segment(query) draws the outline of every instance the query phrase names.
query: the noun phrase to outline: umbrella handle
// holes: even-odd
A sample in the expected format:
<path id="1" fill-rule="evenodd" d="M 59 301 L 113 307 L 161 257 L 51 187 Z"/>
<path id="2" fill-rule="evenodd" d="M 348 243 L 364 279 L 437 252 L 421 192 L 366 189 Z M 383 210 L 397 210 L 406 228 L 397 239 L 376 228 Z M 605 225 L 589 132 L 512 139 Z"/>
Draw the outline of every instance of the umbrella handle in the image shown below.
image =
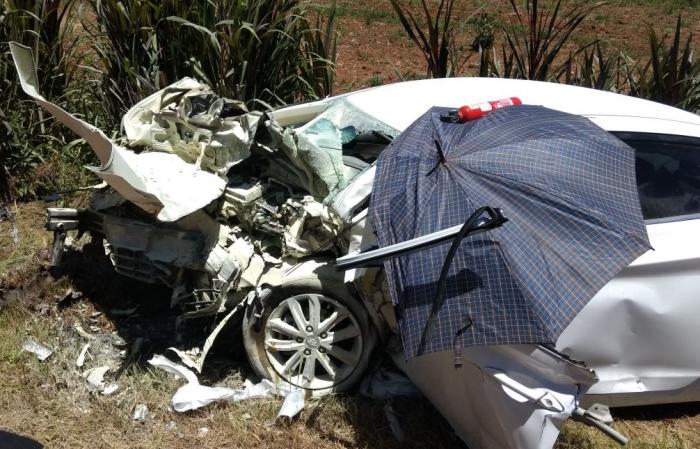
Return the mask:
<path id="1" fill-rule="evenodd" d="M 423 332 L 417 354 L 418 357 L 423 354 L 428 340 L 429 340 L 439 311 L 444 301 L 444 294 L 446 286 L 446 280 L 453 260 L 460 245 L 462 240 L 479 226 L 478 220 L 486 213 L 491 217 L 491 222 L 496 222 L 498 227 L 508 220 L 502 214 L 501 210 L 485 206 L 474 212 L 465 222 L 454 238 L 452 244 L 444 261 L 429 317 Z"/>
<path id="2" fill-rule="evenodd" d="M 336 269 L 344 270 L 363 267 L 380 266 L 383 261 L 412 252 L 418 251 L 442 244 L 454 239 L 463 229 L 465 225 L 458 225 L 450 228 L 385 247 L 371 250 L 358 254 L 341 257 L 336 260 Z M 468 231 L 462 238 L 497 228 L 508 221 L 499 208 L 483 207 L 469 217 L 465 223 L 476 220 Z M 485 211 L 489 215 L 489 218 L 483 216 Z"/>

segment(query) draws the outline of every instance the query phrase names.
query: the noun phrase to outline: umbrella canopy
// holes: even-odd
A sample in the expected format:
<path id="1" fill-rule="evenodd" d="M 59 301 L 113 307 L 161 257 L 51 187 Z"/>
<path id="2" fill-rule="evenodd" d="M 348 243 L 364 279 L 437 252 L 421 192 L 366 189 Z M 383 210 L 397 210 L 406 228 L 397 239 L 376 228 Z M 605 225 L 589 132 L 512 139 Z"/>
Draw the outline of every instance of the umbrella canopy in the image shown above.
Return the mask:
<path id="1" fill-rule="evenodd" d="M 370 205 L 371 218 L 380 246 L 387 246 L 460 224 L 482 205 L 502 209 L 509 221 L 500 228 L 463 239 L 447 274 L 445 288 L 428 340 L 420 344 L 432 309 L 440 273 L 450 245 L 443 245 L 401 256 L 384 262 L 407 358 L 426 352 L 477 345 L 533 343 L 551 345 L 583 307 L 617 273 L 650 248 L 637 193 L 634 150 L 585 118 L 541 107 L 524 105 L 504 108 L 474 122 L 452 123 L 440 119 L 447 109 L 433 107 L 408 128 L 379 156 Z"/>

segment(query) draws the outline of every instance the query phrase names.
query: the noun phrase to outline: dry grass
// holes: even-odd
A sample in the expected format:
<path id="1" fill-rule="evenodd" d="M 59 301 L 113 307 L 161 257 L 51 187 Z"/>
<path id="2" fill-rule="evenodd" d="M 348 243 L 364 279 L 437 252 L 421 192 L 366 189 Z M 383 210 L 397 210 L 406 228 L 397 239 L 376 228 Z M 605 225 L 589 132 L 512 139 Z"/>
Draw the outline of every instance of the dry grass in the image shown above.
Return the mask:
<path id="1" fill-rule="evenodd" d="M 67 253 L 68 268 L 54 279 L 43 266 L 50 239 L 42 229 L 44 204 L 20 205 L 17 216 L 21 240 L 16 248 L 9 239 L 9 222 L 0 222 L 0 290 L 25 285 L 24 295 L 0 310 L 0 430 L 28 436 L 40 442 L 47 448 L 232 448 L 247 447 L 284 448 L 430 448 L 463 447 L 434 409 L 422 399 L 395 400 L 394 404 L 406 433 L 406 443 L 397 442 L 383 414 L 384 402 L 353 396 L 337 396 L 310 403 L 297 420 L 285 427 L 273 422 L 281 402 L 275 399 L 216 405 L 194 412 L 178 414 L 168 408 L 170 398 L 180 382 L 161 372 L 150 369 L 142 362 L 154 352 L 160 352 L 167 343 L 168 319 L 155 303 L 159 293 L 115 276 L 93 247 Z M 631 449 L 691 449 L 700 447 L 700 406 L 674 406 L 626 410 L 615 426 L 631 437 Z M 116 380 L 120 387 L 114 395 L 107 397 L 91 392 L 75 363 L 76 356 L 86 340 L 73 329 L 76 322 L 86 329 L 93 325 L 98 341 L 83 369 L 109 364 L 115 373 L 122 361 L 108 341 L 118 335 L 129 343 L 139 336 L 149 337 L 141 358 Z M 249 373 L 237 342 L 237 333 L 227 336 L 226 348 L 214 352 L 210 367 L 203 377 L 207 383 L 237 387 Z M 596 432 L 577 423 L 567 423 L 556 449 L 599 449 L 617 447 Z M 20 345 L 29 335 L 56 350 L 46 362 L 40 362 L 30 354 L 21 351 Z M 116 305 L 138 305 L 139 317 L 123 318 L 110 312 Z M 84 292 L 84 297 L 60 307 L 58 302 L 70 287 Z M 149 418 L 142 424 L 131 419 L 136 404 L 147 404 Z M 206 435 L 199 433 L 203 427 L 210 429 Z"/>

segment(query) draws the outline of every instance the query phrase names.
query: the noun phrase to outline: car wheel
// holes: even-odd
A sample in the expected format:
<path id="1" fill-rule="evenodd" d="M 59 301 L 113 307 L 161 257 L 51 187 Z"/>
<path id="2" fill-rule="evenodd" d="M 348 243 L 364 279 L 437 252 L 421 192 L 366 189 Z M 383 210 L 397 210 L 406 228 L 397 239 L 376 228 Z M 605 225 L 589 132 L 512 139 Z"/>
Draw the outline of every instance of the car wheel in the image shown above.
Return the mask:
<path id="1" fill-rule="evenodd" d="M 318 396 L 329 393 L 346 391 L 359 381 L 367 368 L 375 338 L 369 322 L 368 314 L 361 302 L 350 295 L 341 283 L 329 291 L 327 281 L 323 287 L 317 278 L 296 280 L 291 284 L 275 288 L 263 301 L 262 308 L 251 306 L 246 311 L 243 322 L 243 341 L 251 366 L 258 375 L 274 382 L 281 380 L 311 391 L 313 395 Z"/>

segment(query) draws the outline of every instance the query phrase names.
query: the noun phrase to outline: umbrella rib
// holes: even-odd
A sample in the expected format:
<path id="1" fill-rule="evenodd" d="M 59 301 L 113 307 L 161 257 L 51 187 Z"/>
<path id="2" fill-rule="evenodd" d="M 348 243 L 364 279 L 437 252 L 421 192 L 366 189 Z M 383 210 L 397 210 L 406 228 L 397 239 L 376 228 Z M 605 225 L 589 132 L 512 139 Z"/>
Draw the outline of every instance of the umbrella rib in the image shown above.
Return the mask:
<path id="1" fill-rule="evenodd" d="M 584 215 L 591 215 L 590 210 L 584 210 L 568 199 L 557 194 L 533 185 L 510 177 L 497 174 L 482 170 L 478 171 L 465 167 L 463 168 L 476 175 L 480 175 L 485 177 L 492 178 L 498 181 L 504 179 L 519 185 L 530 188 L 551 196 L 557 199 L 568 206 L 569 208 L 578 212 Z M 598 220 L 601 222 L 599 226 L 607 230 L 617 234 L 621 237 L 630 235 L 626 232 L 622 233 L 619 230 L 610 228 L 603 220 Z M 456 182 L 464 195 L 468 197 L 468 193 L 460 183 Z M 500 207 L 498 204 L 493 207 Z"/>

